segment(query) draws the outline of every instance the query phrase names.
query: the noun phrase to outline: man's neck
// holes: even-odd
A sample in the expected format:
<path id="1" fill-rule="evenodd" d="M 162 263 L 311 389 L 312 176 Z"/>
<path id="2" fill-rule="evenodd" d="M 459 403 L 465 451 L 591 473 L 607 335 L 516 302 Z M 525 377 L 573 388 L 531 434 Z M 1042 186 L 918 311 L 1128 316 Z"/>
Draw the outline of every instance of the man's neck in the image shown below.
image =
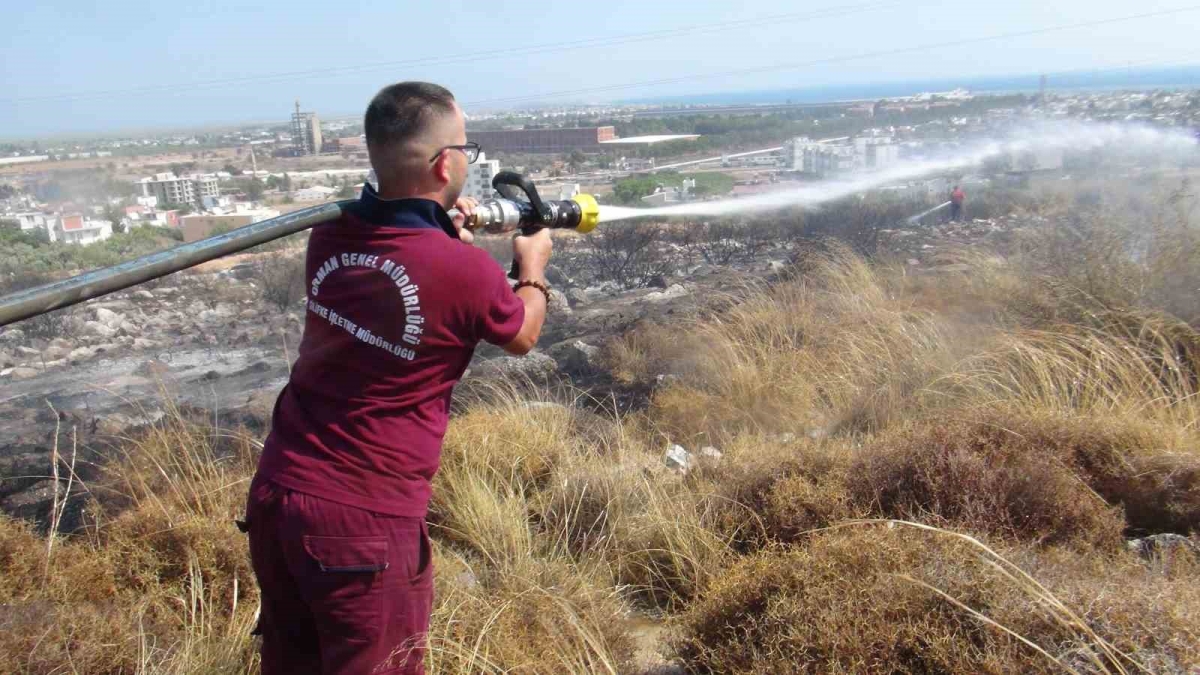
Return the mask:
<path id="1" fill-rule="evenodd" d="M 393 186 L 386 186 L 381 184 L 376 192 L 380 198 L 385 200 L 406 199 L 427 199 L 439 203 L 446 209 L 445 205 L 442 201 L 442 195 L 438 192 L 418 192 L 408 189 L 398 189 Z"/>

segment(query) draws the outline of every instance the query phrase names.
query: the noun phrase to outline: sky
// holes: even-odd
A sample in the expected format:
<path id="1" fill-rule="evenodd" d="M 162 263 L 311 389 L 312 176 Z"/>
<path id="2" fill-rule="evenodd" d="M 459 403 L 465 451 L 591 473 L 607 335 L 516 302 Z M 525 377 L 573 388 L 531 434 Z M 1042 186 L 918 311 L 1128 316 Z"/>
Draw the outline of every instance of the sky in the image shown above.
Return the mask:
<path id="1" fill-rule="evenodd" d="M 0 137 L 11 138 L 235 124 L 239 122 L 287 120 L 295 100 L 326 118 L 360 115 L 373 93 L 390 82 L 412 79 L 435 81 L 453 90 L 467 112 L 548 102 L 606 102 L 703 93 L 1007 75 L 1144 65 L 1200 63 L 1194 28 L 1200 24 L 1200 5 L 1152 0 L 1013 0 L 981 2 L 938 0 L 741 0 L 534 2 L 527 0 L 354 1 L 296 0 L 292 3 L 195 0 L 179 3 L 119 0 L 109 2 L 0 0 L 0 63 Z M 1184 8 L 1184 12 L 970 44 L 937 44 Z"/>

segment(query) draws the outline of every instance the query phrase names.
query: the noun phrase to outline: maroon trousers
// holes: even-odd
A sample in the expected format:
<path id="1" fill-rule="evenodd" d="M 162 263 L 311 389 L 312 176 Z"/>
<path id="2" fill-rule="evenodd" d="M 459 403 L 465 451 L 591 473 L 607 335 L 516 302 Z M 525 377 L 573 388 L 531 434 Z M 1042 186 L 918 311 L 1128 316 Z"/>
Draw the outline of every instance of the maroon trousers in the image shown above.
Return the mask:
<path id="1" fill-rule="evenodd" d="M 262 675 L 423 675 L 423 655 L 433 598 L 432 553 L 425 519 L 382 515 L 283 488 L 268 481 L 255 480 L 250 490 L 246 519 L 253 567 L 262 592 L 262 608 L 257 632 L 262 636 Z"/>

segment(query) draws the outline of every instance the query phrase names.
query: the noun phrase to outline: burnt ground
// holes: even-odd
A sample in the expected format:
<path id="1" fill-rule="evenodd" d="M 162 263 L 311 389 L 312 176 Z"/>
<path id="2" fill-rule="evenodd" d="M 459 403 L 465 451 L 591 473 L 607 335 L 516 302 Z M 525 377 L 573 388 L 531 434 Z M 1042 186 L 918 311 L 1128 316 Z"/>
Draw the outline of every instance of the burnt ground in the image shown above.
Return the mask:
<path id="1" fill-rule="evenodd" d="M 154 284 L 106 296 L 72 309 L 55 339 L 42 338 L 18 324 L 0 332 L 0 494 L 0 510 L 44 523 L 52 502 L 51 455 L 57 429 L 60 453 L 66 454 L 76 437 L 79 450 L 78 473 L 85 482 L 121 439 L 161 417 L 169 406 L 229 428 L 241 427 L 265 435 L 275 398 L 284 384 L 301 335 L 302 299 L 286 311 L 264 300 L 251 263 L 241 263 L 222 270 L 176 274 Z M 648 400 L 656 379 L 651 372 L 639 384 L 616 383 L 604 367 L 604 346 L 643 321 L 672 322 L 695 314 L 714 292 L 727 293 L 733 279 L 772 279 L 803 246 L 783 241 L 756 254 L 753 260 L 718 267 L 681 255 L 675 273 L 655 280 L 652 288 L 623 289 L 613 282 L 598 282 L 579 246 L 563 250 L 548 275 L 556 290 L 551 313 L 535 353 L 522 358 L 508 357 L 497 346 L 481 345 L 458 391 L 466 401 L 480 384 L 498 381 L 569 387 L 599 408 L 638 409 Z M 976 241 L 1012 229 L 1013 223 L 989 221 L 881 233 L 881 240 L 916 267 L 934 259 L 942 247 Z M 77 504 L 61 523 L 67 532 L 78 524 Z M 663 244 L 663 254 L 678 255 L 677 246 Z"/>

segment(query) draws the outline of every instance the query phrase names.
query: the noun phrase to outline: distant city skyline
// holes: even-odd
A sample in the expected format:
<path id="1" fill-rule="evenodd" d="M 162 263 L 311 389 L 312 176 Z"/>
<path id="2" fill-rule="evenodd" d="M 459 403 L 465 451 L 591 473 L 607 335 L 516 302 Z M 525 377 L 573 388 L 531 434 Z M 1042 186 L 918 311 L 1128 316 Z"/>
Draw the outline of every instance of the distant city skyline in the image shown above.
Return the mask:
<path id="1" fill-rule="evenodd" d="M 1200 7 L 1151 1 L 1132 6 L 1112 0 L 1041 3 L 1023 0 L 978 8 L 948 1 L 843 3 L 797 9 L 796 3 L 774 0 L 743 3 L 695 2 L 685 8 L 619 0 L 587 9 L 550 3 L 534 10 L 514 0 L 452 1 L 421 7 L 347 3 L 223 3 L 218 13 L 199 6 L 165 6 L 137 0 L 98 7 L 78 2 L 49 1 L 12 10 L 0 56 L 8 66 L 0 76 L 0 137 L 58 136 L 150 128 L 183 128 L 271 120 L 287 123 L 295 100 L 325 119 L 357 115 L 377 88 L 400 79 L 426 79 L 450 86 L 470 113 L 488 108 L 525 107 L 539 100 L 581 103 L 682 98 L 773 90 L 806 90 L 916 81 L 949 82 L 1093 69 L 1151 68 L 1200 62 L 1192 28 L 1200 21 Z M 1087 27 L 1037 33 L 1041 29 L 1087 23 Z M 495 42 L 529 35 L 525 42 Z"/>

